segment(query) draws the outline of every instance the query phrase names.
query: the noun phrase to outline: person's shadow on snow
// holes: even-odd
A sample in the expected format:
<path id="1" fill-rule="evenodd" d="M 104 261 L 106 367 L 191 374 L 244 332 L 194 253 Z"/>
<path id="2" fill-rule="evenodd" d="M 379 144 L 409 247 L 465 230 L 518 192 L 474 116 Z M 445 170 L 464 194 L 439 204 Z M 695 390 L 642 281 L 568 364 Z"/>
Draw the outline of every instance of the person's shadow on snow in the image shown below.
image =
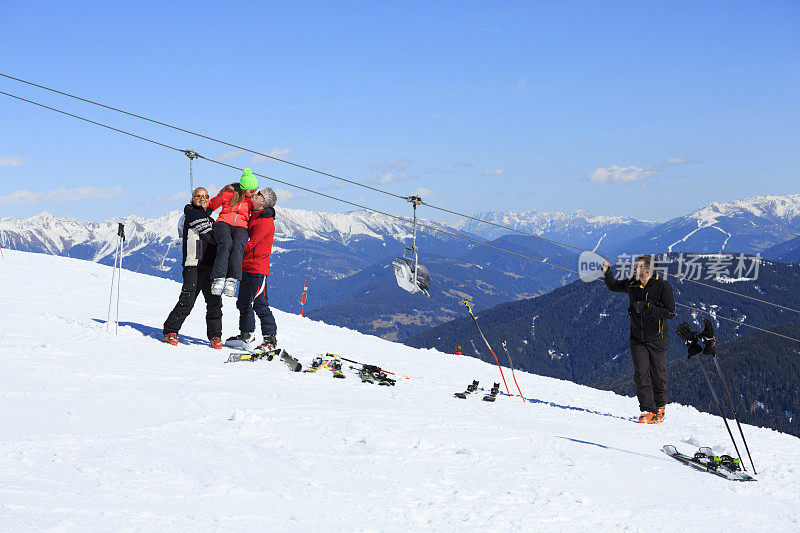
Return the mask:
<path id="1" fill-rule="evenodd" d="M 153 338 L 161 342 L 163 341 L 163 332 L 162 328 L 158 328 L 138 323 L 122 321 L 118 323 L 120 327 L 129 327 L 143 334 L 144 336 Z M 183 334 L 179 334 L 180 344 L 200 345 L 207 346 L 209 341 L 189 336 Z M 106 320 L 95 318 L 94 321 L 106 325 Z"/>

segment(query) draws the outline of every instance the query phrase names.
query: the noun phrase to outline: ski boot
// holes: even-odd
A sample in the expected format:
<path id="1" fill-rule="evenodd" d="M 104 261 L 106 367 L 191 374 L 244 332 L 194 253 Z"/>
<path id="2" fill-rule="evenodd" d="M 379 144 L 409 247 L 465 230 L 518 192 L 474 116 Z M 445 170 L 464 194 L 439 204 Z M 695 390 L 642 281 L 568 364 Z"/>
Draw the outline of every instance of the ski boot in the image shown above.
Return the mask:
<path id="1" fill-rule="evenodd" d="M 228 338 L 225 344 L 231 347 L 243 349 L 248 350 L 254 344 L 256 339 L 254 334 L 251 332 L 240 332 L 240 334 L 236 336 Z"/>
<path id="2" fill-rule="evenodd" d="M 665 415 L 665 408 L 666 407 L 662 406 L 657 408 L 656 417 L 656 421 L 653 423 L 663 423 Z"/>
<path id="3" fill-rule="evenodd" d="M 210 341 L 210 346 L 214 349 L 221 349 L 223 348 L 223 344 L 220 338 L 221 337 L 213 337 Z"/>
<path id="4" fill-rule="evenodd" d="M 218 296 L 222 295 L 225 285 L 225 278 L 215 278 L 212 282 L 210 291 L 212 295 Z"/>
<path id="5" fill-rule="evenodd" d="M 653 413 L 649 412 L 642 412 L 639 417 L 637 421 L 638 423 L 649 424 L 654 424 L 658 423 L 657 420 L 657 415 Z"/>
<path id="6" fill-rule="evenodd" d="M 277 348 L 277 340 L 275 335 L 265 335 L 262 343 L 255 348 L 255 351 L 269 351 L 273 350 Z"/>
<path id="7" fill-rule="evenodd" d="M 227 278 L 224 282 L 224 287 L 223 291 L 224 295 L 230 297 L 234 297 L 236 294 L 237 285 L 238 281 L 234 278 Z"/>
<path id="8" fill-rule="evenodd" d="M 479 384 L 479 380 L 473 380 L 472 384 L 468 385 L 466 390 L 464 392 L 456 393 L 455 392 L 454 396 L 462 399 L 466 399 L 467 395 L 472 393 L 477 390 Z"/>
<path id="9" fill-rule="evenodd" d="M 163 342 L 174 346 L 179 344 L 179 340 L 177 334 L 178 333 L 165 333 L 163 336 Z"/>
<path id="10" fill-rule="evenodd" d="M 483 401 L 492 402 L 494 402 L 496 398 L 499 393 L 499 383 L 494 383 L 493 387 L 491 388 L 490 393 L 486 395 L 483 397 Z"/>

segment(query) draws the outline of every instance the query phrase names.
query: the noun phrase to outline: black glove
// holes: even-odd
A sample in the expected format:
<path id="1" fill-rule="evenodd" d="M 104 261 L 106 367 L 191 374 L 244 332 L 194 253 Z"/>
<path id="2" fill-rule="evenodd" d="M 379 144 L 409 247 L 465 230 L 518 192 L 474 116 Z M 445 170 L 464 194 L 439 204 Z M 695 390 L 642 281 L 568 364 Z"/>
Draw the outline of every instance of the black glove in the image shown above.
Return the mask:
<path id="1" fill-rule="evenodd" d="M 701 341 L 704 345 L 703 353 L 706 355 L 716 356 L 714 330 L 712 322 L 708 319 L 705 319 L 704 324 L 704 329 L 699 335 Z"/>
<path id="2" fill-rule="evenodd" d="M 689 359 L 703 351 L 702 347 L 700 344 L 698 334 L 692 330 L 688 323 L 684 322 L 677 327 L 676 332 L 680 339 L 684 342 L 688 349 L 688 357 Z"/>
<path id="3" fill-rule="evenodd" d="M 634 307 L 635 311 L 639 314 L 641 314 L 646 310 L 649 308 L 648 302 L 640 300 L 634 302 Z"/>

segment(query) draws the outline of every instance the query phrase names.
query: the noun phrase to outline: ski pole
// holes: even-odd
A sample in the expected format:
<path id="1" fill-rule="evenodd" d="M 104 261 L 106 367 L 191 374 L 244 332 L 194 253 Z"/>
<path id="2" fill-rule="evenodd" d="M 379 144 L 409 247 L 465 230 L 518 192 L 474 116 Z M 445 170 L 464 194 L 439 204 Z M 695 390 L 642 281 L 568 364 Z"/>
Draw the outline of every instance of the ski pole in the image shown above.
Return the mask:
<path id="1" fill-rule="evenodd" d="M 123 256 L 123 250 L 125 239 L 124 224 L 118 222 L 118 235 L 120 242 L 119 265 L 119 272 L 117 276 L 117 292 L 116 313 L 116 317 L 115 334 L 118 334 L 119 318 L 120 285 L 121 275 Z"/>
<path id="2" fill-rule="evenodd" d="M 730 405 L 741 436 L 752 467 L 754 474 L 757 474 L 749 449 L 748 445 L 744 436 L 742 428 L 730 393 L 716 356 L 712 356 L 720 378 L 723 384 L 723 387 Z"/>
<path id="3" fill-rule="evenodd" d="M 738 457 L 744 469 L 746 470 L 736 443 L 727 420 L 724 415 L 721 404 L 716 394 L 710 379 L 703 360 L 702 355 L 699 358 L 701 365 L 702 371 L 712 394 L 713 399 L 716 403 L 726 428 L 731 438 Z"/>
<path id="4" fill-rule="evenodd" d="M 365 366 L 365 364 L 360 362 L 349 359 L 341 356 L 337 354 L 327 353 L 326 355 L 336 356 L 340 358 L 341 360 L 360 365 Z M 382 368 L 380 368 L 381 371 L 387 374 L 395 375 L 395 373 L 389 371 Z"/>
<path id="5" fill-rule="evenodd" d="M 509 352 L 507 349 L 506 342 L 504 339 L 501 343 L 506 353 L 509 360 L 510 366 L 512 373 L 512 377 L 514 381 L 519 393 L 523 400 L 523 401 L 527 401 L 522 393 L 515 377 L 515 374 L 513 362 Z"/>
<path id="6" fill-rule="evenodd" d="M 502 379 L 508 394 L 510 397 L 510 392 L 507 385 L 499 360 L 481 330 L 473 313 L 469 302 L 465 300 L 463 303 L 467 308 L 470 315 L 480 335 L 490 351 L 494 357 L 500 371 Z"/>
<path id="7" fill-rule="evenodd" d="M 106 327 L 106 331 L 109 331 L 110 316 L 112 304 L 114 288 L 114 284 L 116 276 L 117 265 L 119 246 L 119 239 L 117 239 L 114 255 L 114 262 L 112 270 L 112 278 L 109 299 Z"/>

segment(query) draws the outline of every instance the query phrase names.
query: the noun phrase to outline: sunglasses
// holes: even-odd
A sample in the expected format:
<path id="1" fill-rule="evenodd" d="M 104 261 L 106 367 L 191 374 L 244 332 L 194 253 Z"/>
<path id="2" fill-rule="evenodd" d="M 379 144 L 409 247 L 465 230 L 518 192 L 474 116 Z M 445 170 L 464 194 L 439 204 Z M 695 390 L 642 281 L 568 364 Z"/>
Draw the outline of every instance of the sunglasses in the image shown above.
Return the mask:
<path id="1" fill-rule="evenodd" d="M 203 195 L 194 195 L 194 198 L 199 199 L 209 199 L 209 195 L 207 194 Z"/>

